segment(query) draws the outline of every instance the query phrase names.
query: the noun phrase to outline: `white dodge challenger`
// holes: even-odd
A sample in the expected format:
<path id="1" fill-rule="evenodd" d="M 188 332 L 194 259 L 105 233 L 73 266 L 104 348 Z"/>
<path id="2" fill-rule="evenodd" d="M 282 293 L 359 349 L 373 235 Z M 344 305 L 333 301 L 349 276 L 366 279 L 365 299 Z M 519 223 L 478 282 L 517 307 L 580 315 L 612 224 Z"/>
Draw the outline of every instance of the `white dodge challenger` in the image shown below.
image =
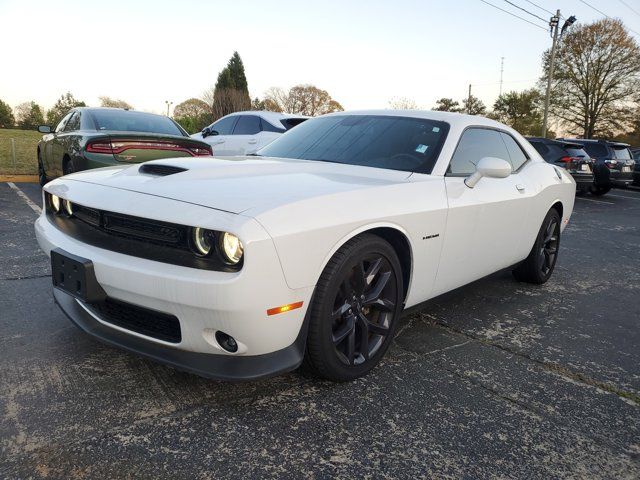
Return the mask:
<path id="1" fill-rule="evenodd" d="M 41 248 L 51 256 L 54 300 L 77 326 L 103 341 L 202 376 L 227 380 L 250 380 L 293 370 L 303 362 L 320 376 L 337 381 L 353 380 L 373 369 L 390 345 L 403 310 L 497 271 L 511 267 L 516 280 L 538 284 L 548 281 L 556 264 L 561 234 L 573 210 L 575 182 L 567 172 L 545 162 L 521 135 L 504 125 L 482 117 L 438 112 L 384 110 L 331 114 L 306 121 L 251 157 L 162 159 L 137 165 L 105 168 L 64 176 L 45 185 L 43 212 L 34 226 Z"/>

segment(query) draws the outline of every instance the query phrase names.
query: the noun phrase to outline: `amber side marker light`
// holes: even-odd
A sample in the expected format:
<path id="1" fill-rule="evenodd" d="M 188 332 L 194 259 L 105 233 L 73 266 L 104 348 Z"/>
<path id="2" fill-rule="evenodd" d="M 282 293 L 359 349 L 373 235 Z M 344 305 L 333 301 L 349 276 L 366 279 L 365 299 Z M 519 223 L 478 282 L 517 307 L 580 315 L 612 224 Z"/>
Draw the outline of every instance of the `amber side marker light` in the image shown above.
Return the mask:
<path id="1" fill-rule="evenodd" d="M 302 307 L 303 303 L 302 301 L 298 302 L 297 302 L 277 307 L 273 308 L 267 310 L 267 315 L 270 315 L 269 316 L 278 314 L 290 311 Z"/>

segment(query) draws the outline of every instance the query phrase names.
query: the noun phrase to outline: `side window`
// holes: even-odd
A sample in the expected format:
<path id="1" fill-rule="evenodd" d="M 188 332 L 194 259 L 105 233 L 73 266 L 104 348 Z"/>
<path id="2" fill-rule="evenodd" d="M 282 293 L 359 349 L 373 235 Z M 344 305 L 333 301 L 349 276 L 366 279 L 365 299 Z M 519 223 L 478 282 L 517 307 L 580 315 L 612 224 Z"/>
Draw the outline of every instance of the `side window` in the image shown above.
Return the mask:
<path id="1" fill-rule="evenodd" d="M 236 135 L 253 135 L 259 133 L 261 130 L 261 121 L 260 117 L 253 115 L 242 115 L 238 121 L 234 129 L 233 134 Z"/>
<path id="2" fill-rule="evenodd" d="M 211 129 L 217 131 L 219 135 L 230 135 L 237 120 L 239 116 L 231 116 L 229 117 L 225 117 L 213 123 Z"/>
<path id="3" fill-rule="evenodd" d="M 75 131 L 80 130 L 80 112 L 76 111 L 75 111 L 71 117 L 70 117 L 65 126 L 64 129 L 65 132 Z"/>
<path id="4" fill-rule="evenodd" d="M 280 129 L 274 126 L 263 118 L 260 119 L 261 123 L 261 131 L 273 132 L 282 133 L 284 132 L 284 128 Z"/>
<path id="5" fill-rule="evenodd" d="M 74 112 L 72 111 L 73 112 L 69 112 L 58 124 L 55 130 L 55 132 L 59 132 L 63 131 L 67 122 L 71 116 Z"/>
<path id="6" fill-rule="evenodd" d="M 510 159 L 513 171 L 517 171 L 528 159 L 528 158 L 520 146 L 514 138 L 510 135 L 501 131 L 501 135 L 505 143 Z"/>
<path id="7" fill-rule="evenodd" d="M 485 157 L 495 157 L 504 159 L 510 162 L 510 158 L 504 142 L 501 137 L 501 133 L 495 130 L 479 128 L 470 128 L 463 133 L 455 152 L 451 160 L 447 173 L 451 175 L 465 176 L 474 173 L 479 160 Z"/>

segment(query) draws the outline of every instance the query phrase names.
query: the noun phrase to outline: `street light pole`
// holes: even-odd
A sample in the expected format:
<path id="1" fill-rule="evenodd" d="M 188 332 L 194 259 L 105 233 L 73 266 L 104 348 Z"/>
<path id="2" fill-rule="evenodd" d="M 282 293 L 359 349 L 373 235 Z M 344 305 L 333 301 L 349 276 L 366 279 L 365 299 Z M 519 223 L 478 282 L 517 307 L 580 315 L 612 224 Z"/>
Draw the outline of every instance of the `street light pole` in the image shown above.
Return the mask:
<path id="1" fill-rule="evenodd" d="M 553 39 L 546 91 L 544 109 L 544 114 L 542 136 L 546 138 L 547 129 L 548 115 L 550 100 L 551 85 L 554 73 L 555 60 L 557 43 L 569 27 L 577 21 L 577 18 L 573 15 L 566 19 L 559 33 L 559 21 L 561 17 L 560 10 L 557 10 L 556 15 L 551 18 L 549 23 L 553 35 Z"/>
<path id="2" fill-rule="evenodd" d="M 548 74 L 544 108 L 544 112 L 542 132 L 542 137 L 546 137 L 548 120 L 548 113 L 550 100 L 551 86 L 554 70 L 555 57 L 559 31 L 558 27 L 560 18 L 560 10 L 558 9 L 555 16 L 551 17 L 549 24 L 553 33 L 553 39 L 549 69 Z"/>
<path id="3" fill-rule="evenodd" d="M 169 117 L 170 106 L 174 103 L 171 101 L 166 100 L 165 102 L 167 106 L 167 112 L 166 116 Z"/>
<path id="4" fill-rule="evenodd" d="M 468 88 L 467 107 L 467 114 L 471 114 L 471 99 L 472 95 L 471 90 L 472 90 L 472 86 L 470 83 Z"/>

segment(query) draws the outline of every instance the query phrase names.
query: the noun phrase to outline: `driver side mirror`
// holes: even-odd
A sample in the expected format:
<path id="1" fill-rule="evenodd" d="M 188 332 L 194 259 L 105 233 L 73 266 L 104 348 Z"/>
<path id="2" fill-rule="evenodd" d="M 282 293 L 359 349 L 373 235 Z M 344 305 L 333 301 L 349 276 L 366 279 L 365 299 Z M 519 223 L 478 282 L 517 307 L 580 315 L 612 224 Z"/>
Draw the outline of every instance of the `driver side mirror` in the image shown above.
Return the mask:
<path id="1" fill-rule="evenodd" d="M 208 136 L 212 136 L 219 135 L 219 132 L 216 131 L 209 127 L 205 127 L 202 131 L 202 137 L 204 138 Z"/>
<path id="2" fill-rule="evenodd" d="M 47 134 L 51 133 L 52 130 L 50 126 L 46 125 L 41 125 L 39 126 L 38 127 L 38 132 L 45 134 Z"/>
<path id="3" fill-rule="evenodd" d="M 474 187 L 482 177 L 494 178 L 505 178 L 512 174 L 512 167 L 510 163 L 503 159 L 492 157 L 484 157 L 478 162 L 475 172 L 464 180 L 465 185 L 470 188 L 474 188 Z"/>

